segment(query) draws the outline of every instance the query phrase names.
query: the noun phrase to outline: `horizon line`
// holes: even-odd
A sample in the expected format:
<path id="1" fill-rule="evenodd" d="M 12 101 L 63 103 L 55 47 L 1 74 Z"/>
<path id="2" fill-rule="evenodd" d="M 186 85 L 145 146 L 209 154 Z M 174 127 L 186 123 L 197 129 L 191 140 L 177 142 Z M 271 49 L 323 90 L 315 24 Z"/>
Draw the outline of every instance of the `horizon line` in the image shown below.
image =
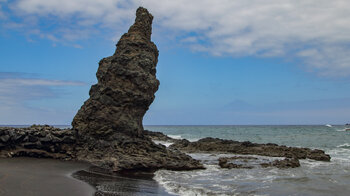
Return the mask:
<path id="1" fill-rule="evenodd" d="M 341 124 L 337 124 L 326 123 L 322 124 L 155 124 L 149 125 L 151 124 L 143 125 L 144 126 L 317 126 L 334 125 L 336 126 L 341 125 L 345 125 L 348 123 Z M 0 124 L 0 127 L 9 126 L 25 126 L 40 125 L 59 126 L 72 126 L 69 124 Z"/>

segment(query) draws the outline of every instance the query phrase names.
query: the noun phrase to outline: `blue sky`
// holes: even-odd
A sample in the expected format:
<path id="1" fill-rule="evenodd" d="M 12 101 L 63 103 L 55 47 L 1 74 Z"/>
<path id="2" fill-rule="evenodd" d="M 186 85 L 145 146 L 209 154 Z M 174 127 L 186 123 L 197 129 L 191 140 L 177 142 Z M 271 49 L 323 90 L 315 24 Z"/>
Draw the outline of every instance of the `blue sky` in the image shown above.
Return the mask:
<path id="1" fill-rule="evenodd" d="M 0 0 L 0 124 L 69 124 L 77 111 L 87 98 L 90 86 L 96 82 L 96 73 L 99 60 L 114 53 L 116 43 L 122 33 L 126 32 L 133 21 L 136 8 L 141 5 L 147 8 L 154 16 L 153 34 L 152 38 L 160 51 L 157 76 L 161 84 L 155 100 L 144 119 L 144 124 L 176 125 L 249 124 L 342 124 L 350 122 L 350 46 L 350 2 L 341 0 L 329 1 L 310 0 L 306 2 L 291 0 L 269 0 L 264 2 L 256 0 L 220 0 L 216 1 L 204 0 L 183 1 L 126 0 L 12 0 Z"/>

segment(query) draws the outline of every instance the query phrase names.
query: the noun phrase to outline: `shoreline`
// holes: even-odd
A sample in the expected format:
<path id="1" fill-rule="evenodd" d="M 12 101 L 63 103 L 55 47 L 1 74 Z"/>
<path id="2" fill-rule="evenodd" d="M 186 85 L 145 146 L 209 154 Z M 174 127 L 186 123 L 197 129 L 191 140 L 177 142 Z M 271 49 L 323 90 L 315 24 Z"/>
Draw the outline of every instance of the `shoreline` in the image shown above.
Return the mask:
<path id="1" fill-rule="evenodd" d="M 95 171 L 92 166 L 91 168 L 85 170 L 81 170 L 76 172 L 71 175 L 77 179 L 87 183 L 96 188 L 96 192 L 93 194 L 96 196 L 122 195 L 164 195 L 162 196 L 174 195 L 168 193 L 165 188 L 153 179 L 155 173 L 145 172 L 135 172 L 108 174 L 101 173 L 100 171 Z"/>
<path id="2" fill-rule="evenodd" d="M 0 195 L 5 196 L 16 196 L 20 195 L 33 196 L 44 196 L 48 195 L 53 196 L 60 196 L 64 195 L 67 196 L 71 195 L 78 196 L 94 195 L 96 189 L 89 184 L 72 177 L 72 173 L 89 167 L 89 164 L 73 161 L 66 161 L 50 159 L 42 159 L 34 158 L 20 157 L 18 158 L 0 158 Z"/>
<path id="3" fill-rule="evenodd" d="M 158 182 L 153 179 L 154 173 L 138 172 L 127 173 L 111 175 L 93 171 L 90 164 L 76 161 L 66 161 L 54 159 L 50 159 L 23 157 L 18 157 L 14 158 L 0 158 L 0 196 L 16 196 L 20 195 L 33 196 L 63 196 L 85 196 L 89 195 L 93 196 L 126 195 L 170 195 Z"/>

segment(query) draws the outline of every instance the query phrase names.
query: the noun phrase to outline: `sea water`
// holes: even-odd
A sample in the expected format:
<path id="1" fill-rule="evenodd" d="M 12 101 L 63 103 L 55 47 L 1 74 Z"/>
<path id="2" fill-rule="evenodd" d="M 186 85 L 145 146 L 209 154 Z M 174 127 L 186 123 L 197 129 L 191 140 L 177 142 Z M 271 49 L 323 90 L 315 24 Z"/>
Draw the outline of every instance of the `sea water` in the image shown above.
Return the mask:
<path id="1" fill-rule="evenodd" d="M 309 195 L 313 196 L 326 195 L 333 195 L 346 196 L 350 195 L 350 131 L 345 131 L 345 126 L 328 126 L 323 125 L 321 126 L 145 126 L 145 129 L 162 132 L 171 137 L 187 139 L 191 141 L 195 141 L 201 138 L 210 137 L 240 141 L 249 141 L 257 143 L 275 143 L 281 145 L 322 149 L 331 156 L 331 162 L 325 162 L 310 160 L 300 160 L 301 167 L 285 169 L 259 167 L 259 163 L 252 169 L 223 169 L 219 168 L 217 158 L 224 156 L 235 156 L 224 154 L 190 154 L 193 158 L 201 160 L 204 163 L 206 170 L 188 171 L 176 171 L 160 170 L 156 172 L 154 179 L 164 186 L 169 193 L 180 195 L 269 195 L 273 196 L 286 195 Z M 267 160 L 276 158 L 257 156 L 258 158 Z"/>

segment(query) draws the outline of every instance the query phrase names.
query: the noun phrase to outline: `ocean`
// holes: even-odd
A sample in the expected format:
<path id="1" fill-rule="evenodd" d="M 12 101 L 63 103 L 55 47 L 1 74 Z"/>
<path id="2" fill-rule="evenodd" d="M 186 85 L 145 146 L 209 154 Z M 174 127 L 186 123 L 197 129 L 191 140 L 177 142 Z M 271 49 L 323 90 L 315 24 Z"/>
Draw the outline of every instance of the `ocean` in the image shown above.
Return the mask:
<path id="1" fill-rule="evenodd" d="M 159 170 L 155 174 L 154 179 L 166 189 L 168 193 L 179 195 L 269 195 L 273 196 L 288 195 L 308 195 L 312 196 L 329 195 L 333 195 L 346 196 L 350 195 L 350 131 L 345 131 L 345 126 L 296 126 L 292 125 L 290 126 L 145 126 L 145 129 L 162 132 L 171 137 L 178 139 L 183 138 L 191 141 L 195 141 L 201 138 L 210 137 L 240 141 L 249 141 L 257 143 L 275 143 L 281 145 L 322 149 L 331 156 L 331 162 L 325 162 L 310 160 L 300 160 L 301 167 L 286 169 L 253 167 L 253 169 L 221 169 L 218 165 L 217 158 L 224 156 L 232 156 L 225 154 L 189 154 L 194 158 L 202 160 L 207 170 L 188 171 L 184 172 L 178 171 Z M 265 159 L 273 159 L 275 158 L 261 157 Z"/>

